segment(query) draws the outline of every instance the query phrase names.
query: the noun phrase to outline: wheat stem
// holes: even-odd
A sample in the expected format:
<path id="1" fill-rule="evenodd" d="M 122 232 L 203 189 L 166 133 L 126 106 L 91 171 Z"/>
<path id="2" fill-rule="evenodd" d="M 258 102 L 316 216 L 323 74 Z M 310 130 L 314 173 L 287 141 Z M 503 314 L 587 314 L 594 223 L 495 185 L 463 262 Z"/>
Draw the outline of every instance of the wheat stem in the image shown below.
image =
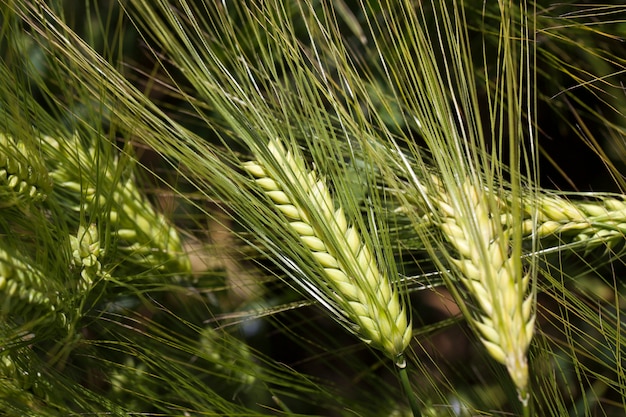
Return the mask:
<path id="1" fill-rule="evenodd" d="M 422 415 L 421 411 L 416 398 L 411 387 L 410 380 L 409 382 L 408 372 L 406 367 L 403 367 L 398 370 L 400 382 L 403 390 L 408 399 L 410 408 L 412 413 L 413 417 L 421 417 Z"/>
<path id="2" fill-rule="evenodd" d="M 271 200 L 276 208 L 284 217 L 293 232 L 297 234 L 303 246 L 307 248 L 323 274 L 323 278 L 311 281 L 317 284 L 317 290 L 326 297 L 329 302 L 336 305 L 351 325 L 350 329 L 364 341 L 397 361 L 398 366 L 404 367 L 404 360 L 402 354 L 411 340 L 411 326 L 395 288 L 385 274 L 379 270 L 375 257 L 369 247 L 363 241 L 356 227 L 350 225 L 341 207 L 336 209 L 325 180 L 306 168 L 301 157 L 285 150 L 277 140 L 270 143 L 268 148 L 274 162 L 273 166 L 281 172 L 283 180 L 273 174 L 260 162 L 247 162 L 242 167 L 256 178 L 256 182 Z M 296 195 L 305 196 L 299 199 Z"/>

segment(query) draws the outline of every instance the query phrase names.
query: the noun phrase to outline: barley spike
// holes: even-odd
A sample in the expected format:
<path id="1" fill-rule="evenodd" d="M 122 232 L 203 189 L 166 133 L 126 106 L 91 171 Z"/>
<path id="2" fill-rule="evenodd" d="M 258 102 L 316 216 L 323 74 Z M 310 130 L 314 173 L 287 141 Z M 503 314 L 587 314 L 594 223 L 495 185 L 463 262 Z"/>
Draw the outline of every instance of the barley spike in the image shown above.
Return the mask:
<path id="1" fill-rule="evenodd" d="M 452 263 L 461 274 L 460 280 L 476 304 L 475 313 L 470 318 L 478 335 L 489 354 L 496 360 L 506 366 L 508 371 L 520 394 L 521 401 L 527 401 L 528 370 L 527 353 L 534 331 L 535 314 L 533 306 L 534 297 L 529 288 L 530 277 L 515 267 L 514 259 L 508 255 L 510 230 L 500 225 L 500 216 L 493 215 L 487 198 L 486 191 L 465 180 L 460 190 L 469 203 L 466 209 L 449 209 L 455 207 L 446 193 L 440 192 L 437 200 L 443 202 L 441 229 L 449 242 L 456 250 L 460 259 L 452 259 Z"/>
<path id="2" fill-rule="evenodd" d="M 176 230 L 163 215 L 157 212 L 139 189 L 132 174 L 123 179 L 117 176 L 119 158 L 115 155 L 107 159 L 98 157 L 95 147 L 85 147 L 77 134 L 70 138 L 54 138 L 47 136 L 42 137 L 42 148 L 51 166 L 50 174 L 58 189 L 65 191 L 69 197 L 64 199 L 73 202 L 71 209 L 77 212 L 92 213 L 97 206 L 100 213 L 104 207 L 110 208 L 106 219 L 113 227 L 115 237 L 122 241 L 118 248 L 130 254 L 129 260 L 153 268 L 167 269 L 187 274 L 191 269 L 189 259 L 183 251 L 179 235 Z"/>
<path id="3" fill-rule="evenodd" d="M 626 202 L 622 199 L 598 196 L 595 201 L 581 202 L 575 202 L 556 195 L 542 195 L 537 202 L 527 202 L 527 218 L 523 224 L 523 232 L 527 235 L 535 234 L 541 238 L 559 235 L 561 239 L 569 237 L 571 242 L 580 242 L 584 247 L 586 253 L 603 244 L 607 245 L 605 251 L 611 250 L 619 241 L 624 241 L 626 221 Z M 532 212 L 535 206 L 538 212 L 536 228 L 533 230 Z"/>
<path id="4" fill-rule="evenodd" d="M 10 136 L 0 133 L 0 207 L 9 207 L 23 202 L 34 203 L 44 201 L 51 189 L 51 181 L 45 168 L 37 153 L 28 148 L 24 141 L 16 141 Z"/>
<path id="5" fill-rule="evenodd" d="M 256 183 L 273 202 L 277 210 L 284 215 L 292 231 L 298 235 L 302 245 L 311 251 L 313 259 L 317 262 L 324 274 L 320 288 L 351 324 L 351 330 L 363 340 L 396 361 L 399 366 L 404 366 L 402 356 L 411 339 L 411 325 L 396 289 L 385 274 L 380 271 L 371 250 L 363 241 L 356 227 L 350 225 L 342 208 L 336 208 L 324 179 L 317 176 L 316 172 L 306 169 L 302 158 L 285 150 L 279 141 L 273 140 L 268 147 L 277 167 L 282 173 L 285 183 L 292 184 L 303 192 L 305 202 L 301 203 L 296 199 L 289 188 L 282 185 L 281 180 L 270 173 L 261 162 L 245 162 L 242 167 L 256 179 Z M 325 224 L 317 224 L 318 219 Z"/>
<path id="6" fill-rule="evenodd" d="M 58 295 L 62 293 L 62 289 L 54 285 L 54 280 L 46 279 L 46 274 L 35 265 L 32 260 L 13 248 L 0 248 L 0 306 L 1 316 L 24 317 L 33 311 L 39 318 L 45 318 L 47 322 L 54 321 L 63 326 L 67 325 L 66 315 L 59 312 L 62 305 Z"/>

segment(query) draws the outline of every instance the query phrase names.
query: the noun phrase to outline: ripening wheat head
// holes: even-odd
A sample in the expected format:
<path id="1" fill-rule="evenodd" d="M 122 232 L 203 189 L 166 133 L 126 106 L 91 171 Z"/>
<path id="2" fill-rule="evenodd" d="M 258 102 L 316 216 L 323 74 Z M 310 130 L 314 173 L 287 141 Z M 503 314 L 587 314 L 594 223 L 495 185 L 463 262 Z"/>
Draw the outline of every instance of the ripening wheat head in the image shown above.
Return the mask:
<path id="1" fill-rule="evenodd" d="M 322 269 L 324 276 L 319 279 L 309 279 L 323 295 L 325 300 L 335 306 L 351 324 L 351 330 L 363 340 L 395 360 L 402 366 L 401 356 L 411 339 L 411 326 L 396 289 L 389 279 L 379 268 L 370 248 L 363 241 L 356 227 L 349 224 L 342 208 L 336 208 L 324 179 L 318 177 L 315 172 L 307 169 L 301 157 L 285 150 L 278 141 L 271 141 L 269 149 L 278 167 L 293 185 L 301 190 L 306 198 L 305 203 L 298 203 L 287 187 L 281 185 L 260 162 L 246 162 L 243 168 L 256 178 L 256 182 L 273 202 L 277 210 L 283 214 L 290 227 L 299 237 L 302 244 L 311 251 L 313 257 Z M 324 225 L 317 224 L 308 213 L 316 213 L 315 219 L 323 219 Z"/>
<path id="2" fill-rule="evenodd" d="M 491 356 L 499 362 L 505 365 L 520 394 L 521 401 L 527 401 L 528 368 L 527 351 L 534 332 L 535 314 L 533 306 L 534 297 L 529 290 L 530 275 L 523 273 L 508 253 L 510 244 L 508 231 L 502 227 L 500 217 L 494 214 L 485 190 L 465 180 L 459 189 L 467 199 L 467 210 L 459 210 L 447 194 L 440 193 L 437 201 L 443 216 L 442 229 L 448 241 L 458 252 L 459 259 L 453 259 L 452 262 L 460 273 L 459 279 L 476 305 L 475 315 L 471 319 L 479 337 Z"/>
<path id="3" fill-rule="evenodd" d="M 107 219 L 114 227 L 116 237 L 123 241 L 119 249 L 132 254 L 128 259 L 153 268 L 170 269 L 176 272 L 188 273 L 190 269 L 189 259 L 184 252 L 178 232 L 162 214 L 156 211 L 140 190 L 132 174 L 122 180 L 118 174 L 120 158 L 116 156 L 105 158 L 99 156 L 95 146 L 86 147 L 76 133 L 72 138 L 43 136 L 41 142 L 43 152 L 51 166 L 50 174 L 57 188 L 66 192 L 69 198 L 70 207 L 77 212 L 93 213 L 95 208 L 110 207 Z"/>
<path id="4" fill-rule="evenodd" d="M 533 204 L 527 203 L 527 213 L 528 217 L 523 224 L 523 233 L 530 235 L 534 233 L 537 237 L 542 238 L 558 235 L 562 242 L 566 243 L 575 242 L 579 243 L 586 253 L 604 244 L 607 252 L 614 248 L 619 242 L 624 242 L 624 237 L 626 233 L 626 203 L 623 196 L 619 198 L 598 194 L 594 195 L 594 200 L 588 201 L 571 201 L 558 195 L 550 194 L 544 194 Z M 532 227 L 534 223 L 532 216 L 535 206 L 537 210 L 536 227 Z"/>
<path id="5" fill-rule="evenodd" d="M 64 326 L 68 323 L 66 315 L 60 311 L 64 307 L 60 295 L 62 291 L 54 280 L 49 278 L 50 272 L 42 270 L 32 259 L 9 245 L 0 245 L 0 306 L 0 318 L 4 319 L 8 316 L 18 317 L 22 319 L 26 317 L 37 317 L 45 320 L 47 325 L 53 321 Z"/>
<path id="6" fill-rule="evenodd" d="M 30 149 L 26 142 L 17 140 L 6 134 L 0 132 L 0 208 L 5 208 L 21 202 L 39 202 L 45 199 L 51 188 L 51 181 L 48 176 L 48 172 L 43 165 L 37 152 Z"/>

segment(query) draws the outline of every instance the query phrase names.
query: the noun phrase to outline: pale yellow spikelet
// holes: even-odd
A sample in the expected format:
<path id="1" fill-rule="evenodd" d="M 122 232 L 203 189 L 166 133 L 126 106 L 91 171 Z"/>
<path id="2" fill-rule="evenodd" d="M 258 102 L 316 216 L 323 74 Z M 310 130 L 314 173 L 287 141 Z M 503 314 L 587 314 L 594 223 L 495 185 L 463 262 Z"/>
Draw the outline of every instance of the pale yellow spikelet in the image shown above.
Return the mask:
<path id="1" fill-rule="evenodd" d="M 305 202 L 299 204 L 289 187 L 281 186 L 279 178 L 274 178 L 260 162 L 246 162 L 242 167 L 256 179 L 256 183 L 272 201 L 277 209 L 285 216 L 292 230 L 298 235 L 303 246 L 310 250 L 313 258 L 320 266 L 325 275 L 322 279 L 323 283 L 319 289 L 325 292 L 328 300 L 339 307 L 345 317 L 352 325 L 351 330 L 363 340 L 395 360 L 399 360 L 399 366 L 403 366 L 401 356 L 411 340 L 411 325 L 396 289 L 387 277 L 380 270 L 370 249 L 364 242 L 355 226 L 351 226 L 343 210 L 335 207 L 331 194 L 324 180 L 305 167 L 302 158 L 286 151 L 276 139 L 268 145 L 275 164 L 288 184 L 294 184 L 305 198 Z M 316 224 L 320 220 L 325 224 Z"/>
<path id="2" fill-rule="evenodd" d="M 459 189 L 466 200 L 466 206 L 455 209 L 455 205 L 446 194 L 439 190 L 437 204 L 441 203 L 442 223 L 441 228 L 449 242 L 456 250 L 460 259 L 453 259 L 452 263 L 461 274 L 460 280 L 477 307 L 471 318 L 478 335 L 489 354 L 496 360 L 506 366 L 509 373 L 518 390 L 523 401 L 527 401 L 528 370 L 527 351 L 533 335 L 535 318 L 534 305 L 534 298 L 530 290 L 530 277 L 524 274 L 509 255 L 509 231 L 502 227 L 500 216 L 495 214 L 485 191 L 466 179 Z M 495 200 L 491 200 L 491 204 L 500 204 Z"/>
<path id="3" fill-rule="evenodd" d="M 72 263 L 74 267 L 78 267 L 81 271 L 80 276 L 81 278 L 78 284 L 78 289 L 83 291 L 88 290 L 92 287 L 95 281 L 100 278 L 106 279 L 110 278 L 110 274 L 103 270 L 100 260 L 104 254 L 100 244 L 100 239 L 98 229 L 94 222 L 87 227 L 83 225 L 80 226 L 76 235 L 70 235 L 70 244 L 72 251 Z"/>

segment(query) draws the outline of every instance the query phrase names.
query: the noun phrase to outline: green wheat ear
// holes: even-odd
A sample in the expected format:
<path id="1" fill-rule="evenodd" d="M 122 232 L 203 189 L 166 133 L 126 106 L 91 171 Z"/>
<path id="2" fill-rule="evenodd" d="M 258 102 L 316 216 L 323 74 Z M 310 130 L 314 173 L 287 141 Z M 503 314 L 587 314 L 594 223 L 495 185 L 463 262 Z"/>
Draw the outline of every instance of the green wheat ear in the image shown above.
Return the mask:
<path id="1" fill-rule="evenodd" d="M 450 197 L 442 191 L 435 201 L 443 215 L 441 229 L 449 243 L 456 249 L 460 258 L 450 260 L 460 273 L 459 278 L 476 307 L 470 319 L 481 341 L 490 355 L 496 360 L 506 366 L 509 373 L 518 390 L 522 402 L 526 404 L 528 400 L 528 368 L 527 351 L 534 333 L 535 318 L 534 295 L 530 288 L 530 275 L 523 273 L 521 266 L 517 264 L 514 257 L 509 255 L 511 230 L 504 227 L 495 207 L 491 204 L 486 191 L 466 180 L 459 188 L 467 202 L 467 207 L 457 207 Z M 491 202 L 498 204 L 497 199 Z"/>
<path id="2" fill-rule="evenodd" d="M 529 236 L 533 234 L 540 238 L 552 236 L 559 236 L 564 243 L 573 242 L 580 244 L 586 253 L 602 245 L 606 245 L 605 252 L 612 250 L 619 242 L 623 242 L 626 234 L 626 208 L 625 195 L 620 198 L 595 194 L 593 201 L 578 202 L 572 201 L 557 195 L 547 194 L 541 196 L 535 204 L 527 204 L 527 218 L 523 224 L 523 233 Z M 536 229 L 532 218 L 534 206 L 537 208 L 536 223 Z"/>
<path id="3" fill-rule="evenodd" d="M 20 318 L 36 316 L 48 324 L 51 320 L 62 326 L 66 326 L 69 322 L 66 314 L 61 312 L 62 304 L 59 296 L 64 290 L 58 286 L 56 281 L 47 276 L 45 272 L 36 266 L 31 259 L 14 248 L 0 247 L 0 318 L 4 319 L 8 316 L 15 318 Z"/>
<path id="4" fill-rule="evenodd" d="M 51 167 L 50 174 L 58 190 L 63 192 L 69 208 L 77 214 L 101 213 L 104 208 L 109 208 L 107 215 L 97 220 L 109 222 L 114 235 L 120 242 L 119 249 L 129 255 L 128 260 L 148 268 L 164 269 L 175 273 L 186 274 L 190 272 L 190 261 L 183 249 L 180 237 L 174 226 L 161 214 L 156 211 L 139 189 L 132 174 L 123 178 L 119 177 L 119 157 L 113 156 L 103 157 L 97 154 L 95 147 L 85 147 L 77 134 L 69 138 L 53 138 L 49 136 L 42 137 L 42 148 Z"/>
<path id="5" fill-rule="evenodd" d="M 47 172 L 38 154 L 23 141 L 16 142 L 13 138 L 5 134 L 0 133 L 0 207 L 8 207 L 22 203 L 28 204 L 43 201 L 47 196 L 51 189 L 52 184 Z"/>
<path id="6" fill-rule="evenodd" d="M 247 162 L 242 167 L 256 178 L 256 182 L 272 201 L 276 209 L 284 216 L 286 224 L 298 235 L 301 243 L 311 253 L 324 275 L 320 278 L 310 277 L 304 288 L 317 298 L 322 297 L 324 302 L 335 306 L 350 324 L 348 328 L 364 341 L 396 361 L 399 366 L 404 367 L 403 353 L 411 340 L 411 325 L 396 289 L 385 274 L 380 271 L 370 248 L 362 240 L 356 227 L 349 224 L 342 208 L 336 208 L 325 181 L 314 172 L 306 169 L 302 157 L 286 151 L 279 141 L 271 141 L 268 148 L 286 183 L 299 189 L 304 197 L 301 204 L 294 196 L 288 187 L 284 185 L 259 162 Z M 311 284 L 316 290 L 311 291 Z"/>

